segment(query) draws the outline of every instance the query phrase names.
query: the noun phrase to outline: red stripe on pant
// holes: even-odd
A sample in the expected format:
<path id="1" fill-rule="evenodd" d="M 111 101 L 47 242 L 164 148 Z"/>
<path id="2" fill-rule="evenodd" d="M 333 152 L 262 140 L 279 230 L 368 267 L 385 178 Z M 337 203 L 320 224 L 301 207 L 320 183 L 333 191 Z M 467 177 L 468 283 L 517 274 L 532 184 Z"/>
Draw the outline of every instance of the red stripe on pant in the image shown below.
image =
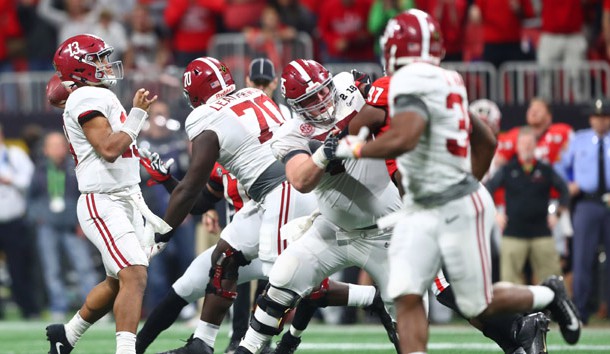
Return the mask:
<path id="1" fill-rule="evenodd" d="M 120 251 L 116 245 L 113 237 L 103 219 L 99 215 L 96 207 L 94 195 L 89 193 L 87 196 L 87 203 L 90 215 L 99 231 L 112 257 L 115 261 L 121 270 L 122 269 L 131 265 L 125 258 Z M 117 257 L 122 261 L 124 265 L 123 266 Z M 103 229 L 105 232 L 104 234 Z"/>

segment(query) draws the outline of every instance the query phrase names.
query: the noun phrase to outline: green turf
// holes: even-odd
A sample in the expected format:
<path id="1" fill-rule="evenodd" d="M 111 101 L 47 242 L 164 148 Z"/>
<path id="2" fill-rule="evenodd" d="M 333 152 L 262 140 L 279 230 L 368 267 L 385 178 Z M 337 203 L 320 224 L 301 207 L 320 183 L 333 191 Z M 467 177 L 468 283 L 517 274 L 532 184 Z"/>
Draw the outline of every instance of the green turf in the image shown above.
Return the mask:
<path id="1" fill-rule="evenodd" d="M 329 354 L 338 352 L 360 354 L 370 353 L 377 354 L 394 352 L 381 326 L 366 325 L 346 326 L 312 325 L 305 334 L 303 342 L 298 352 Z M 432 326 L 429 353 L 450 353 L 454 354 L 471 353 L 501 353 L 497 346 L 482 336 L 474 329 L 464 326 Z M 37 322 L 0 322 L 0 354 L 36 354 L 47 353 L 49 346 L 45 339 L 44 329 L 47 323 Z M 586 328 L 583 332 L 580 342 L 577 346 L 568 346 L 562 340 L 557 327 L 553 326 L 548 336 L 549 353 L 610 353 L 610 328 Z M 96 324 L 83 337 L 73 353 L 102 354 L 113 354 L 115 349 L 114 328 L 110 323 Z M 169 330 L 161 335 L 151 347 L 148 353 L 171 349 L 183 345 L 182 341 L 190 335 L 192 329 L 183 324 L 177 324 Z M 219 336 L 216 353 L 221 353 L 227 344 L 228 338 L 225 324 Z"/>

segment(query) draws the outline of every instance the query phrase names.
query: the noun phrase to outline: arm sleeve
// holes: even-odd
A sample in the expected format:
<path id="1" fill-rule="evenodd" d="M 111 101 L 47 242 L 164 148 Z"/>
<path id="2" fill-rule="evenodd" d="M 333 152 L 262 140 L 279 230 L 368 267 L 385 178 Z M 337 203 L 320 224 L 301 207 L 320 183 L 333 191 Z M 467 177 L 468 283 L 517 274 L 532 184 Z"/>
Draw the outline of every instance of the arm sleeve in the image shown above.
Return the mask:
<path id="1" fill-rule="evenodd" d="M 564 181 L 568 182 L 573 180 L 573 167 L 574 149 L 574 145 L 576 145 L 572 141 L 562 155 L 559 161 L 554 164 L 554 169 L 557 173 Z"/>
<path id="2" fill-rule="evenodd" d="M 394 109 L 393 114 L 396 114 L 406 112 L 414 112 L 418 114 L 423 117 L 427 121 L 429 121 L 429 111 L 427 106 L 423 100 L 419 97 L 415 95 L 411 94 L 402 94 L 394 97 Z"/>
<path id="3" fill-rule="evenodd" d="M 276 135 L 271 142 L 271 149 L 276 159 L 282 162 L 286 161 L 288 157 L 292 157 L 297 153 L 306 153 L 311 155 L 311 151 L 309 145 L 309 141 L 310 139 L 300 134 L 296 121 L 289 121 L 281 126 Z"/>

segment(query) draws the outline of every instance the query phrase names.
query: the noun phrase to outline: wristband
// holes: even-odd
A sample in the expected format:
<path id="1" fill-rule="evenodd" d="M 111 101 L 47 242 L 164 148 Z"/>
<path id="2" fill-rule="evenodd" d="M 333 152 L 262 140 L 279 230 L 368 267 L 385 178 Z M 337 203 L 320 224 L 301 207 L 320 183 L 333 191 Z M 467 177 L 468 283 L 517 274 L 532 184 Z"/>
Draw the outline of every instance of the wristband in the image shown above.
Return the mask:
<path id="1" fill-rule="evenodd" d="M 130 111 L 120 131 L 122 131 L 129 135 L 132 139 L 132 141 L 135 141 L 142 127 L 145 120 L 147 119 L 148 115 L 146 111 L 137 107 L 133 107 Z"/>
<path id="2" fill-rule="evenodd" d="M 312 160 L 315 165 L 321 169 L 324 170 L 329 163 L 330 162 L 326 157 L 324 153 L 324 146 L 320 146 L 312 155 Z"/>
<path id="3" fill-rule="evenodd" d="M 360 159 L 362 156 L 362 149 L 364 145 L 364 143 L 360 143 L 353 149 L 353 153 L 355 157 L 355 158 Z"/>

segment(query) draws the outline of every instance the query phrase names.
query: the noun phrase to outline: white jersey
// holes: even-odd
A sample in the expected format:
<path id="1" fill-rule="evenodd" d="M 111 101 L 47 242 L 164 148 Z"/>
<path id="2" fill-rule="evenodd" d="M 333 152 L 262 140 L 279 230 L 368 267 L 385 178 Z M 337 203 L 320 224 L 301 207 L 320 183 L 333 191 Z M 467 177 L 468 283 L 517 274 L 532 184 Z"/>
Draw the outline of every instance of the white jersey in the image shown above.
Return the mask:
<path id="1" fill-rule="evenodd" d="M 415 149 L 398 157 L 396 161 L 403 178 L 402 182 L 409 199 L 434 201 L 466 180 L 471 173 L 469 134 L 471 130 L 466 89 L 460 76 L 457 72 L 444 69 L 438 66 L 425 63 L 413 63 L 398 70 L 391 79 L 389 93 L 390 116 L 394 116 L 398 112 L 415 110 L 425 115 L 428 124 Z M 422 101 L 425 107 L 420 104 Z"/>
<path id="2" fill-rule="evenodd" d="M 260 90 L 251 88 L 245 88 L 234 93 L 223 97 L 211 103 L 195 108 L 186 119 L 185 128 L 190 140 L 192 140 L 204 131 L 209 130 L 215 132 L 219 139 L 220 151 L 218 162 L 226 168 L 245 188 L 249 192 L 253 184 L 275 160 L 272 154 L 269 142 L 274 133 L 284 120 L 276 104 Z"/>
<path id="3" fill-rule="evenodd" d="M 127 151 L 113 162 L 106 161 L 96 152 L 86 137 L 81 125 L 91 116 L 91 112 L 99 112 L 107 118 L 112 130 L 116 132 L 120 130 L 127 116 L 125 110 L 116 95 L 111 91 L 105 88 L 85 86 L 77 89 L 68 97 L 63 115 L 65 133 L 70 145 L 70 150 L 75 160 L 76 165 L 75 169 L 80 193 L 110 193 L 136 187 L 140 181 L 139 164 L 136 146 L 133 142 Z"/>
<path id="4" fill-rule="evenodd" d="M 398 192 L 395 186 L 391 183 L 383 160 L 368 159 L 335 161 L 330 163 L 324 175 L 314 191 L 318 200 L 320 212 L 332 222 L 345 230 L 351 230 L 365 228 L 375 225 L 377 218 L 390 213 L 399 209 L 401 204 Z M 310 154 L 315 147 L 311 147 L 313 141 L 323 141 L 329 132 L 335 128 L 344 129 L 363 106 L 366 102 L 354 84 L 352 75 L 348 73 L 341 73 L 333 77 L 333 83 L 337 91 L 335 106 L 336 118 L 335 127 L 322 128 L 311 125 L 298 118 L 287 121 L 280 129 L 272 141 L 273 154 L 281 161 L 290 153 L 296 151 L 304 151 Z"/>

